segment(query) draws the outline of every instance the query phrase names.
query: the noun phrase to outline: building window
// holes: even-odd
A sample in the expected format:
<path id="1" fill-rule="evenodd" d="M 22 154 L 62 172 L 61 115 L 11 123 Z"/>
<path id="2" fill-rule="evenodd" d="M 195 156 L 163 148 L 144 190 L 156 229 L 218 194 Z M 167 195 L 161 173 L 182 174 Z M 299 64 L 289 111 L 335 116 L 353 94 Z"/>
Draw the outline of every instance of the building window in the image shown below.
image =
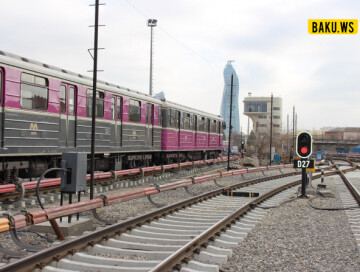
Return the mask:
<path id="1" fill-rule="evenodd" d="M 267 116 L 265 115 L 261 115 L 257 117 L 260 119 L 267 119 Z"/>
<path id="2" fill-rule="evenodd" d="M 47 110 L 48 106 L 48 80 L 44 78 L 24 73 L 21 73 L 21 106 L 22 108 L 40 110 Z"/>
<path id="3" fill-rule="evenodd" d="M 273 119 L 280 119 L 280 116 L 273 116 Z"/>
<path id="4" fill-rule="evenodd" d="M 129 121 L 136 122 L 141 122 L 141 102 L 139 101 L 130 99 L 129 112 Z"/>
<path id="5" fill-rule="evenodd" d="M 265 124 L 258 124 L 258 127 L 267 127 L 267 125 Z"/>
<path id="6" fill-rule="evenodd" d="M 95 117 L 99 118 L 103 118 L 104 116 L 104 92 L 97 91 L 96 94 L 96 102 L 95 113 Z M 89 89 L 87 91 L 87 116 L 90 117 L 92 116 L 92 97 L 93 91 Z"/>
<path id="7" fill-rule="evenodd" d="M 245 112 L 267 112 L 267 102 L 245 102 L 244 109 Z"/>
<path id="8" fill-rule="evenodd" d="M 280 125 L 278 124 L 273 124 L 273 127 L 280 127 Z"/>
<path id="9" fill-rule="evenodd" d="M 280 107 L 273 107 L 273 110 L 280 110 Z"/>

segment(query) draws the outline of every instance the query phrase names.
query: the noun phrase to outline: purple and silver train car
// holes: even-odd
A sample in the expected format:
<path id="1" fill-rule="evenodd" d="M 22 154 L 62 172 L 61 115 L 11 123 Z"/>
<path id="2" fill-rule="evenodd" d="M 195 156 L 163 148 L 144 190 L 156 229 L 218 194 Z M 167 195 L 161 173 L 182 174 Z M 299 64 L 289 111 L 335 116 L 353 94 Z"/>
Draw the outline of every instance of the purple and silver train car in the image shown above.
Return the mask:
<path id="1" fill-rule="evenodd" d="M 163 156 L 170 162 L 175 161 L 179 158 L 182 160 L 198 160 L 204 158 L 214 158 L 218 157 L 222 149 L 223 135 L 223 127 L 224 123 L 221 117 L 213 115 L 197 110 L 170 102 L 163 102 L 162 107 L 163 124 L 162 131 L 162 146 Z"/>
<path id="2" fill-rule="evenodd" d="M 63 151 L 79 151 L 90 152 L 91 134 L 92 78 L 0 51 L 0 182 L 5 183 L 17 176 L 25 178 L 39 176 L 42 172 L 51 167 L 59 166 L 61 155 Z M 95 166 L 96 170 L 115 170 L 171 162 L 218 156 L 222 148 L 222 118 L 155 98 L 148 95 L 98 80 L 96 98 L 96 124 L 95 147 L 96 157 Z"/>

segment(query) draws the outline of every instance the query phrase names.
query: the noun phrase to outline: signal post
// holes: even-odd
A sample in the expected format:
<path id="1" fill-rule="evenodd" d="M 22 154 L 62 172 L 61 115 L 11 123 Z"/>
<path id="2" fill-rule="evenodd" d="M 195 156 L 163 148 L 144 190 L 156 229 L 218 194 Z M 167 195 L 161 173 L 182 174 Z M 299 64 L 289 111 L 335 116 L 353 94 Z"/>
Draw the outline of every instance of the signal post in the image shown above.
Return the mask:
<path id="1" fill-rule="evenodd" d="M 302 168 L 302 182 L 301 197 L 303 198 L 307 197 L 306 192 L 307 178 L 306 173 L 306 169 L 309 168 L 314 168 L 314 160 L 311 160 L 310 157 L 312 153 L 312 137 L 310 133 L 306 132 L 302 132 L 297 135 L 296 142 L 296 152 L 298 157 L 300 157 L 300 160 L 294 160 L 294 168 Z"/>

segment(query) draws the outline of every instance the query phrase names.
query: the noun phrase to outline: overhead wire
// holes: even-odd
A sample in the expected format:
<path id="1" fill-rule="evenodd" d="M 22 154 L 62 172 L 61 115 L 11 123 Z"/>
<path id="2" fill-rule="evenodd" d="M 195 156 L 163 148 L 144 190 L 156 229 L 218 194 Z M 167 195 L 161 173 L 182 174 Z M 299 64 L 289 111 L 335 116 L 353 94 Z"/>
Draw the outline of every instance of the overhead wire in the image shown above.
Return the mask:
<path id="1" fill-rule="evenodd" d="M 191 48 L 187 45 L 181 41 L 169 32 L 162 27 L 161 26 L 157 26 L 159 29 L 169 37 L 175 41 L 184 48 L 196 55 L 200 58 L 210 63 L 211 64 L 213 64 L 214 63 L 207 58 L 203 56 L 196 51 Z M 126 2 L 136 11 L 142 16 L 147 19 L 151 18 L 143 12 L 132 3 L 128 0 L 123 0 Z"/>

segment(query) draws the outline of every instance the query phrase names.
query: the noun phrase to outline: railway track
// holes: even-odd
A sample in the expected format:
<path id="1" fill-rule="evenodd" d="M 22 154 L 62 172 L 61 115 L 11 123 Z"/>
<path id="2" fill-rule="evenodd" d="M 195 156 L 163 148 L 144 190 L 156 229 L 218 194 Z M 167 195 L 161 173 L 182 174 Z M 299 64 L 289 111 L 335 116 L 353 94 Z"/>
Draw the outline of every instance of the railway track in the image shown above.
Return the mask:
<path id="1" fill-rule="evenodd" d="M 0 271 L 29 271 L 35 268 L 40 268 L 44 271 L 171 271 L 175 269 L 185 272 L 200 271 L 217 271 L 218 267 L 207 263 L 212 262 L 219 263 L 224 262 L 231 253 L 231 249 L 244 239 L 254 226 L 267 212 L 266 207 L 275 206 L 289 199 L 290 195 L 296 195 L 296 186 L 302 182 L 292 174 L 284 174 L 249 181 L 209 192 L 174 205 L 168 206 L 138 217 L 95 231 L 28 256 L 14 263 L 1 268 Z M 338 171 L 328 172 L 324 175 L 336 175 Z M 353 166 L 345 171 L 354 170 Z M 318 175 L 313 178 L 321 177 Z"/>
<path id="2" fill-rule="evenodd" d="M 96 270 L 96 263 L 101 265 L 101 271 L 148 271 L 152 269 L 159 271 L 172 270 L 164 267 L 177 267 L 176 262 L 185 260 L 190 261 L 194 252 L 199 254 L 199 259 L 217 255 L 221 260 L 230 252 L 221 248 L 226 246 L 230 248 L 235 245 L 233 241 L 240 241 L 236 235 L 245 236 L 265 212 L 257 208 L 250 214 L 249 212 L 261 202 L 277 193 L 301 183 L 296 177 L 286 174 L 253 180 L 210 192 L 173 205 L 162 208 L 142 216 L 87 234 L 75 239 L 36 253 L 1 269 L 1 271 L 27 271 L 37 267 L 42 267 L 44 271 L 54 271 L 59 268 L 67 270 L 83 270 L 91 271 L 90 267 Z M 259 193 L 258 197 L 233 197 L 222 194 L 236 194 L 239 190 Z M 169 264 L 164 264 L 163 260 L 180 251 L 186 253 L 185 257 L 180 254 L 176 261 L 171 260 Z M 280 194 L 272 200 L 271 206 L 282 199 Z M 46 266 L 47 262 L 51 262 L 55 259 L 59 261 L 55 264 L 58 268 L 51 265 Z M 86 268 L 75 268 L 75 263 L 79 263 L 82 257 L 84 261 L 80 265 Z M 197 261 L 191 261 L 188 266 L 202 266 Z M 200 253 L 201 247 L 206 245 L 209 252 Z M 225 230 L 231 226 L 230 231 L 226 234 L 221 234 Z M 73 252 L 72 256 L 67 256 L 68 252 Z M 285 194 L 285 196 L 294 192 L 294 187 L 291 192 Z M 190 247 L 182 250 L 185 244 Z M 221 233 L 220 238 L 214 238 Z M 131 269 L 131 264 L 136 266 Z M 107 251 L 109 256 L 105 257 Z M 243 216 L 247 211 L 248 215 Z M 106 264 L 101 264 L 100 260 Z"/>
<path id="3" fill-rule="evenodd" d="M 197 163 L 192 165 L 188 165 L 180 167 L 171 167 L 164 166 L 160 167 L 167 170 L 161 171 L 157 169 L 151 170 L 146 172 L 136 169 L 131 173 L 124 175 L 117 175 L 109 177 L 108 173 L 98 173 L 99 178 L 94 180 L 95 190 L 101 192 L 105 186 L 107 190 L 123 187 L 135 187 L 143 184 L 147 181 L 154 181 L 169 178 L 177 173 L 181 173 L 191 175 L 193 176 L 210 173 L 214 171 L 221 171 L 225 169 L 223 164 L 227 162 L 209 162 L 201 164 Z M 22 206 L 35 204 L 36 188 L 36 182 L 25 182 L 21 190 L 18 186 L 16 190 L 7 192 L 7 187 L 12 185 L 0 185 L 0 202 L 6 205 L 13 204 L 20 206 L 19 202 L 21 202 L 23 198 L 33 197 L 33 201 L 26 199 L 26 203 L 24 202 Z M 49 180 L 45 180 L 41 183 L 45 183 L 39 189 L 41 195 L 47 195 L 50 202 L 54 201 L 55 198 L 60 200 L 60 195 L 56 196 L 53 194 L 59 194 L 60 190 L 60 179 L 51 179 Z M 208 170 L 209 165 L 217 168 Z M 3 186 L 5 193 L 1 193 Z M 205 168 L 205 172 L 201 170 Z"/>
<path id="4" fill-rule="evenodd" d="M 344 166 L 340 167 L 335 164 L 340 174 L 341 178 L 343 182 L 339 179 L 335 181 L 335 184 L 339 193 L 340 200 L 342 201 L 343 206 L 342 208 L 344 209 L 349 221 L 351 230 L 354 234 L 359 252 L 360 252 L 360 219 L 360 209 L 359 211 L 360 203 L 360 180 L 359 176 L 360 172 L 359 169 L 359 165 L 352 160 L 340 159 L 349 163 L 352 167 L 357 169 L 356 171 L 347 173 L 348 171 L 340 169 L 345 167 Z M 358 163 L 358 160 L 354 161 Z"/>

